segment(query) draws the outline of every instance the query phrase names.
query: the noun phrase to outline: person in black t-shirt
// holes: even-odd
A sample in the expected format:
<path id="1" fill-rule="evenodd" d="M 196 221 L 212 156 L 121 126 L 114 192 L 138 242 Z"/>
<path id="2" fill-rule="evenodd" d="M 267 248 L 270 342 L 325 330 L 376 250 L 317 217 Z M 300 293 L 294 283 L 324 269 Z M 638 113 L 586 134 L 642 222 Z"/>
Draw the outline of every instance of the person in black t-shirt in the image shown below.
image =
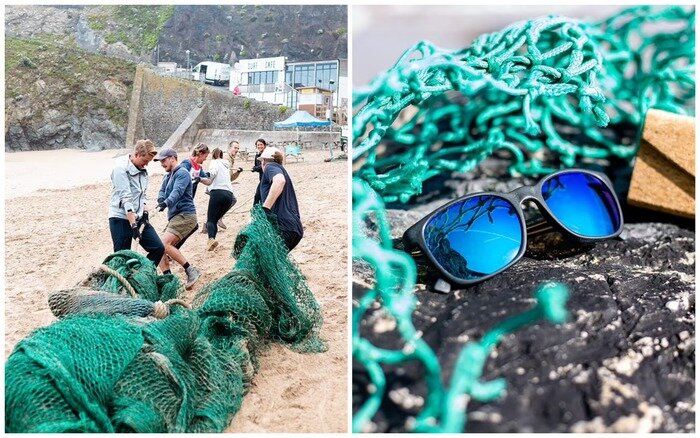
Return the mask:
<path id="1" fill-rule="evenodd" d="M 276 218 L 279 231 L 289 251 L 297 246 L 303 236 L 303 229 L 299 212 L 298 204 L 292 181 L 282 164 L 284 155 L 277 148 L 269 146 L 262 151 L 260 159 L 263 172 L 260 187 L 260 192 L 263 208 L 273 224 Z"/>

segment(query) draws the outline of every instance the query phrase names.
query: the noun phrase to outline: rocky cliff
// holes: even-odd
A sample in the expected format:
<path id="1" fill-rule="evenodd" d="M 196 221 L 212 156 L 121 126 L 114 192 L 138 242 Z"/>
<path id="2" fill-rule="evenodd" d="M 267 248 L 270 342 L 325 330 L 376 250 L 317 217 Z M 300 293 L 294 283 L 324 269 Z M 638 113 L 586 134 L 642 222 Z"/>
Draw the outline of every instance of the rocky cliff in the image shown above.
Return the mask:
<path id="1" fill-rule="evenodd" d="M 286 56 L 289 61 L 312 61 L 347 58 L 347 8 L 343 6 L 276 6 L 229 5 L 225 6 L 176 6 L 171 19 L 167 22 L 159 39 L 159 57 L 161 61 L 174 61 L 184 65 L 186 61 L 185 50 L 190 50 L 190 64 L 194 65 L 201 61 L 211 60 L 229 63 L 238 59 L 277 56 Z"/>
<path id="2" fill-rule="evenodd" d="M 290 61 L 347 58 L 347 8 L 343 6 L 267 6 L 237 5 L 215 6 L 6 6 L 5 11 L 6 50 L 5 151 L 65 148 L 97 149 L 123 147 L 125 141 L 129 99 L 136 64 L 141 62 L 172 61 L 184 66 L 187 60 L 185 51 L 190 50 L 190 65 L 206 60 L 230 62 L 243 58 L 275 56 L 287 56 Z"/>
<path id="3" fill-rule="evenodd" d="M 128 105 L 135 65 L 131 62 L 86 52 L 69 42 L 61 43 L 49 37 L 26 39 L 8 37 L 5 41 L 5 150 L 10 151 L 67 148 L 78 148 L 92 150 L 123 147 L 128 117 Z"/>

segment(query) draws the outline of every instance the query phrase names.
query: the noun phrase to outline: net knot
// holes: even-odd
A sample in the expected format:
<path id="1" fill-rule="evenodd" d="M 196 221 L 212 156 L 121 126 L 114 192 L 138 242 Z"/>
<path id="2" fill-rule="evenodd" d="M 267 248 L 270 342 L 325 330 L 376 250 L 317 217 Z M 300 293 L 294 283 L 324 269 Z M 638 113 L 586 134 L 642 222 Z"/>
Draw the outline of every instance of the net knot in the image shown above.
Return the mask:
<path id="1" fill-rule="evenodd" d="M 568 83 L 572 80 L 572 76 L 567 69 L 561 68 L 562 69 L 557 69 L 557 71 L 560 75 L 560 82 L 563 83 Z"/>
<path id="2" fill-rule="evenodd" d="M 152 314 L 155 318 L 160 319 L 167 318 L 170 314 L 170 308 L 174 305 L 178 305 L 186 308 L 191 310 L 191 305 L 183 300 L 179 299 L 171 299 L 164 302 L 160 301 L 154 302 L 154 306 Z"/>
<path id="3" fill-rule="evenodd" d="M 153 312 L 152 314 L 155 318 L 160 319 L 164 319 L 169 316 L 170 312 L 170 308 L 168 304 L 164 303 L 161 301 L 156 301 L 154 304 Z"/>

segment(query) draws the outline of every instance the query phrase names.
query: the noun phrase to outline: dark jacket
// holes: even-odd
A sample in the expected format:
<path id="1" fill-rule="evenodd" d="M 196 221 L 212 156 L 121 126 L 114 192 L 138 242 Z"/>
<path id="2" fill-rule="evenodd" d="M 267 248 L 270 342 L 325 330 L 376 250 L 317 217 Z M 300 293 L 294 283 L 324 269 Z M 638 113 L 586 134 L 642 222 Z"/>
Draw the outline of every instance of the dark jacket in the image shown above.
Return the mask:
<path id="1" fill-rule="evenodd" d="M 166 175 L 161 186 L 158 197 L 158 202 L 165 202 L 168 208 L 168 220 L 170 220 L 176 215 L 181 213 L 188 214 L 196 214 L 196 211 L 192 195 L 192 183 L 189 172 L 180 164 L 171 172 Z"/>
<path id="2" fill-rule="evenodd" d="M 258 172 L 259 174 L 259 180 L 262 180 L 263 172 L 261 164 L 261 161 L 259 157 L 261 156 L 262 152 L 257 152 L 255 156 L 254 165 L 253 169 L 251 170 L 254 172 Z"/>

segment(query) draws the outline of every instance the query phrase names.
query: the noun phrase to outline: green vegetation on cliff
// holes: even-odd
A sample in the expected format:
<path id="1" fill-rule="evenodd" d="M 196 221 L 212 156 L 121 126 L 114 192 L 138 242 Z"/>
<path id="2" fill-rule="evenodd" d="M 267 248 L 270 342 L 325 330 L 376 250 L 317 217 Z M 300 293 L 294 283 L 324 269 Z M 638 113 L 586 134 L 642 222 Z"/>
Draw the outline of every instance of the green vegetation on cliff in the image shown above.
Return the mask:
<path id="1" fill-rule="evenodd" d="M 90 11 L 87 18 L 90 29 L 108 32 L 104 36 L 105 42 L 111 44 L 120 41 L 135 53 L 147 53 L 155 47 L 166 22 L 173 14 L 175 7 L 171 5 L 155 6 L 125 5 L 121 6 L 101 6 Z"/>
<path id="2" fill-rule="evenodd" d="M 125 127 L 128 121 L 128 106 L 136 64 L 127 61 L 86 52 L 78 48 L 73 44 L 60 44 L 55 42 L 48 36 L 34 39 L 21 39 L 10 37 L 5 38 L 5 76 L 6 98 L 31 101 L 35 120 L 40 118 L 45 111 L 52 110 L 77 116 L 83 116 L 89 112 L 103 109 L 110 120 L 117 125 Z"/>

